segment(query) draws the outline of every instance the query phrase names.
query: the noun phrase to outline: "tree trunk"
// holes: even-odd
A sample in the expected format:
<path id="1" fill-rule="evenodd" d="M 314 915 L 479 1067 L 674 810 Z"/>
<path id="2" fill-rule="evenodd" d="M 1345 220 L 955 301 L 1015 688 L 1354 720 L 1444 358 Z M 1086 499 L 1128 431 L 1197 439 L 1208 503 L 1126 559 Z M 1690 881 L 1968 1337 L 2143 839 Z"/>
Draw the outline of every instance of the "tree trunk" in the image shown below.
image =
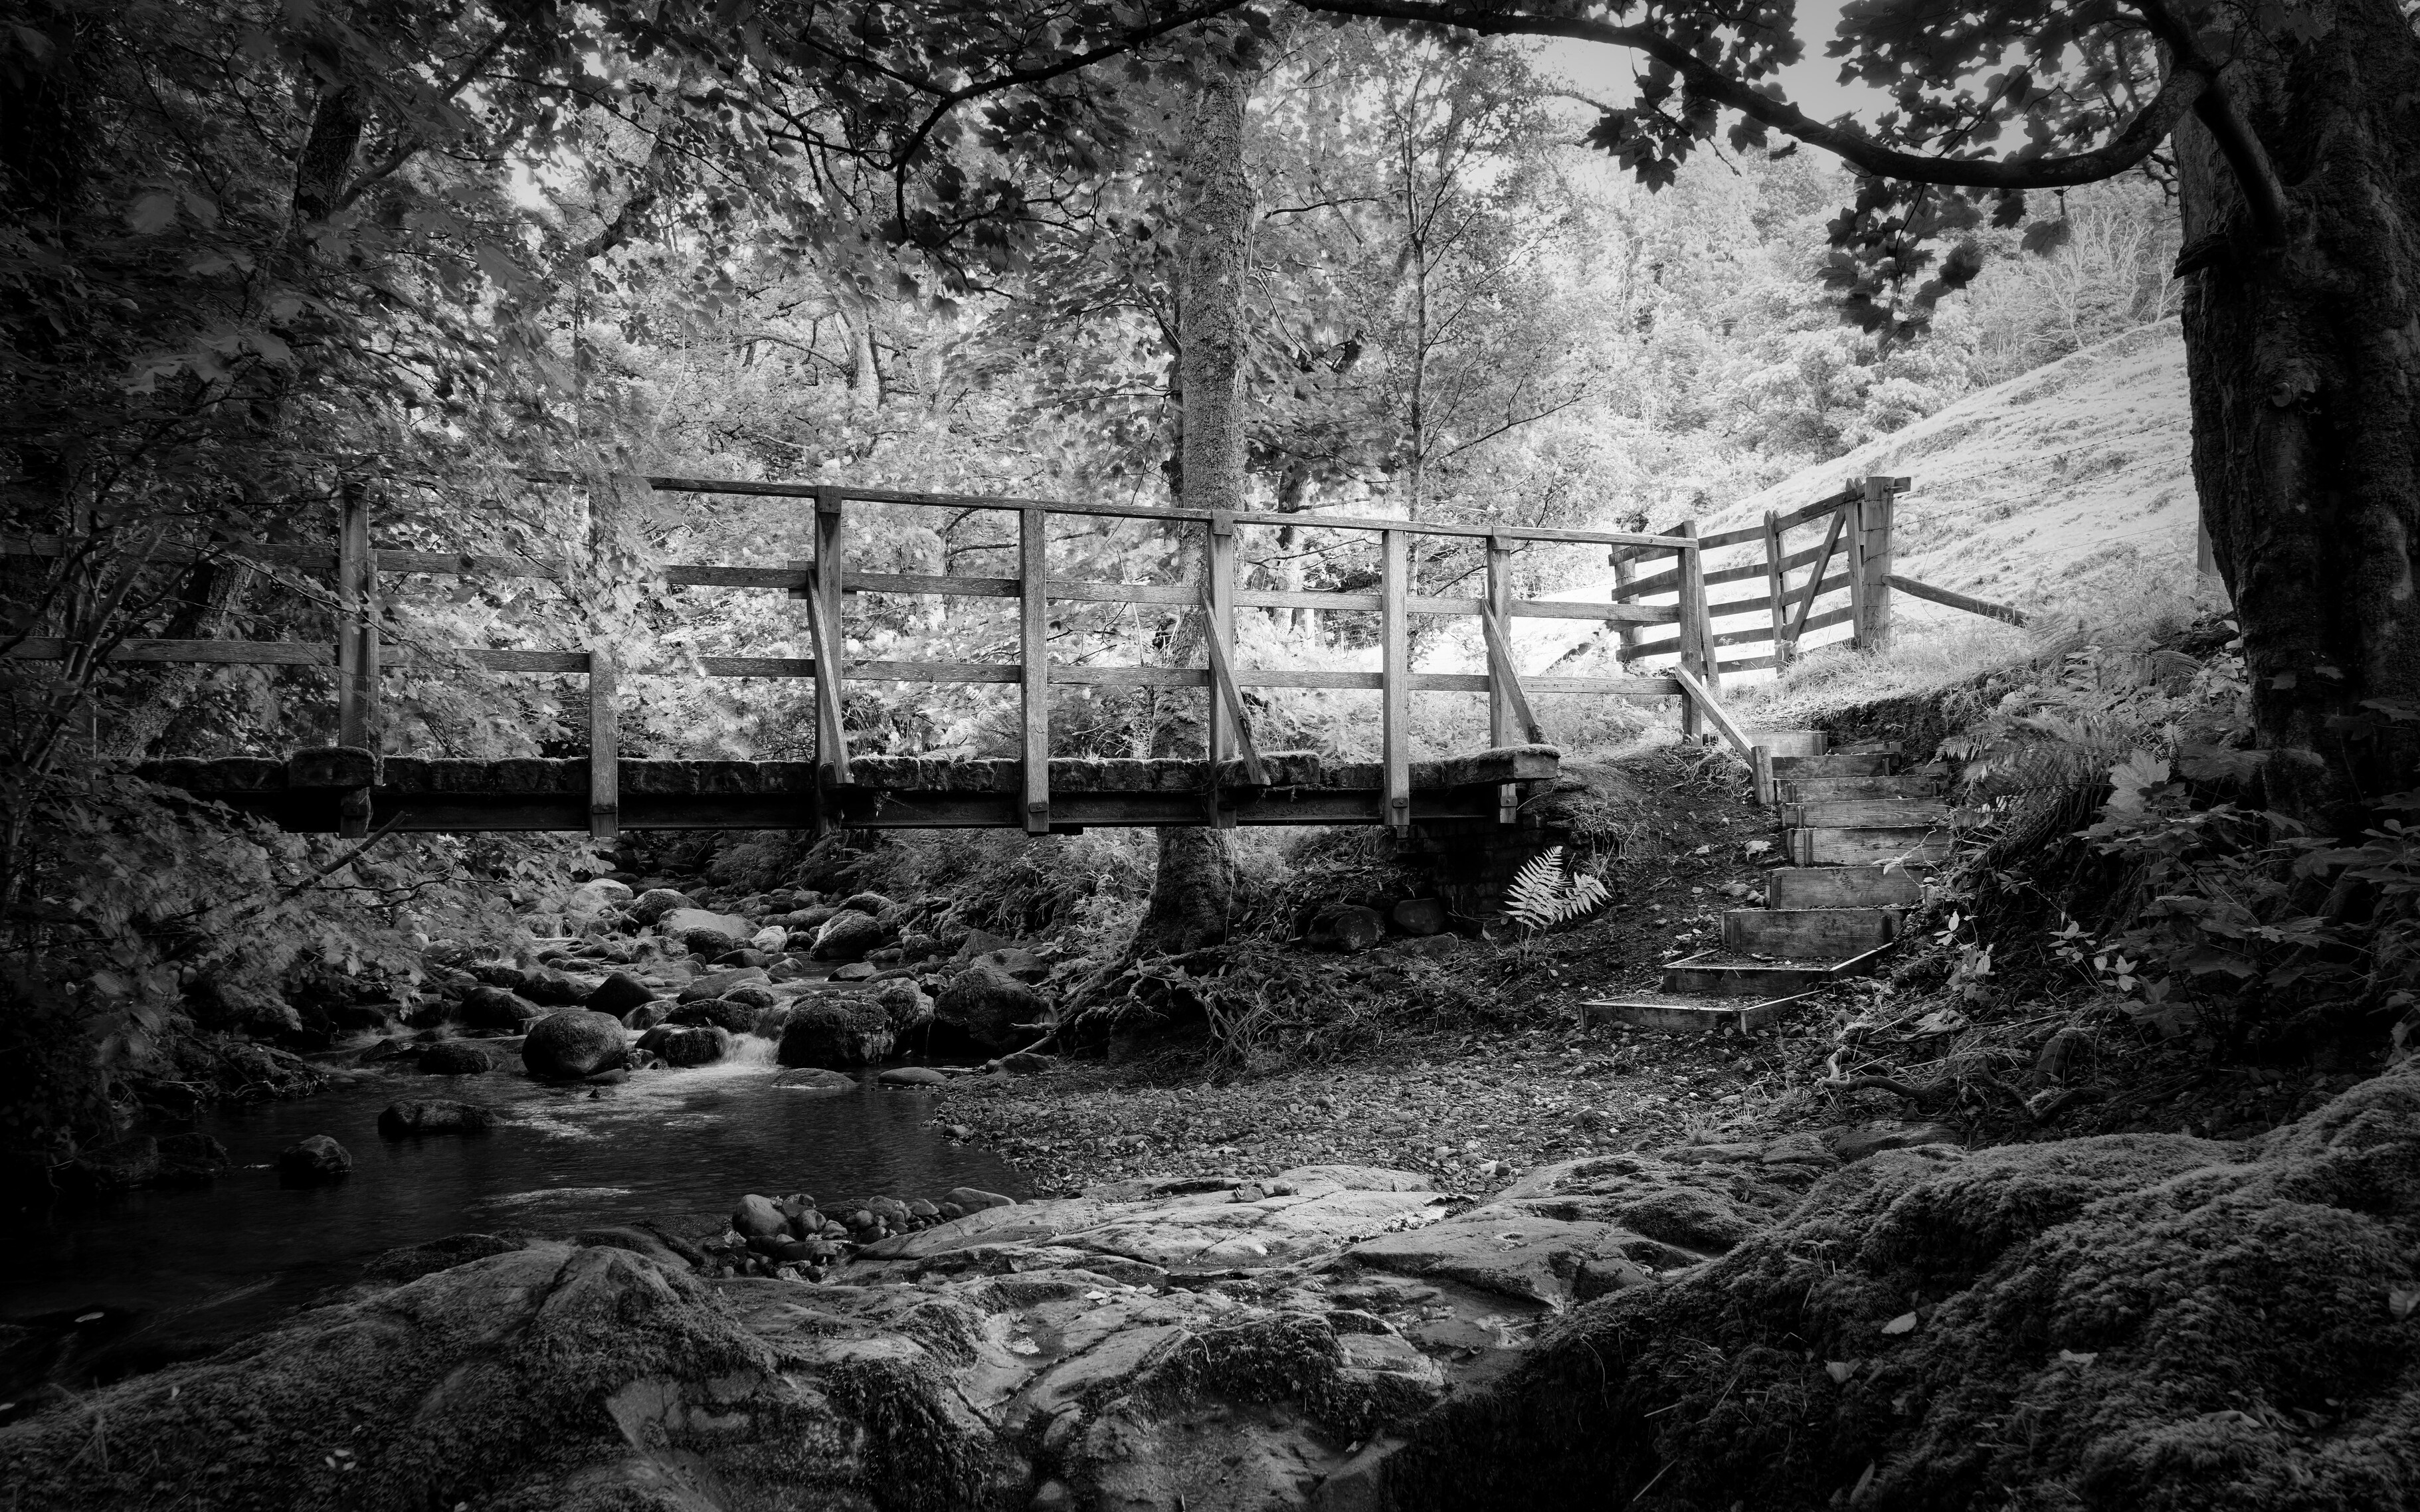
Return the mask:
<path id="1" fill-rule="evenodd" d="M 1242 158 L 1248 80 L 1230 73 L 1214 73 L 1194 93 L 1186 115 L 1179 209 L 1182 242 L 1178 294 L 1181 505 L 1191 509 L 1240 509 L 1244 505 L 1245 437 L 1243 392 L 1246 349 L 1243 301 L 1256 203 Z M 1214 828 L 1161 828 L 1158 865 L 1150 903 L 1135 942 L 1136 952 L 1187 952 L 1226 937 L 1232 881 L 1223 839 Z M 1189 538 L 1190 576 L 1207 567 L 1202 541 Z"/>
<path id="2" fill-rule="evenodd" d="M 2336 0 L 2313 13 L 2322 35 L 2247 53 L 2226 78 L 2285 186 L 2290 213 L 2284 245 L 2265 247 L 2211 132 L 2190 118 L 2176 133 L 2190 288 L 2182 310 L 2194 417 L 2194 466 L 2214 556 L 2240 614 L 2271 806 L 2338 833 L 2358 829 L 2378 797 L 2420 786 L 2420 611 L 2414 555 L 2420 553 L 2420 112 L 2412 109 L 2420 40 L 2394 0 Z M 2373 701 L 2402 705 L 2408 716 L 2395 723 Z"/>

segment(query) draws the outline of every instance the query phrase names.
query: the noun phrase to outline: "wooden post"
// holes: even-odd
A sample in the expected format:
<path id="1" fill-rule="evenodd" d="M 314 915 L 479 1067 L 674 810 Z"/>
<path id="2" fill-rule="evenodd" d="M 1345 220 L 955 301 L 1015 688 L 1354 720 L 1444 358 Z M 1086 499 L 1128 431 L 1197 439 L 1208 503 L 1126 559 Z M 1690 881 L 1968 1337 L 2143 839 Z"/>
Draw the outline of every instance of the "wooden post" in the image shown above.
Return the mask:
<path id="1" fill-rule="evenodd" d="M 1880 650 L 1888 647 L 1891 631 L 1891 589 L 1886 580 L 1892 569 L 1892 538 L 1896 492 L 1907 480 L 1887 476 L 1866 477 L 1860 506 L 1858 568 L 1865 589 L 1857 623 L 1862 646 Z"/>
<path id="2" fill-rule="evenodd" d="M 1764 518 L 1764 543 L 1767 553 L 1767 585 L 1776 678 L 1790 662 L 1790 648 L 1787 636 L 1787 593 L 1783 530 L 1779 522 L 1779 511 L 1768 509 Z"/>
<path id="3" fill-rule="evenodd" d="M 590 833 L 593 841 L 611 842 L 617 838 L 620 830 L 618 798 L 618 731 L 616 714 L 617 668 L 610 647 L 600 641 L 590 646 L 588 671 Z"/>
<path id="4" fill-rule="evenodd" d="M 1497 749 L 1512 743 L 1507 734 L 1515 727 L 1514 691 L 1506 686 L 1507 669 L 1500 667 L 1490 626 L 1509 623 L 1512 591 L 1510 577 L 1511 547 L 1506 537 L 1491 532 L 1485 546 L 1485 585 L 1487 617 L 1482 620 L 1482 634 L 1488 642 L 1490 746 Z M 1516 787 L 1510 783 L 1497 786 L 1497 823 L 1507 825 L 1518 823 L 1519 806 Z"/>
<path id="5" fill-rule="evenodd" d="M 1209 689 L 1206 728 L 1209 772 L 1205 800 L 1205 820 L 1216 828 L 1231 828 L 1236 823 L 1233 810 L 1219 803 L 1219 775 L 1222 764 L 1235 754 L 1235 721 L 1228 710 L 1217 673 L 1218 664 L 1232 664 L 1236 555 L 1235 529 L 1231 510 L 1213 510 L 1206 526 L 1206 546 L 1203 559 L 1204 632 L 1208 662 L 1214 666 L 1213 686 Z"/>
<path id="6" fill-rule="evenodd" d="M 1612 601 L 1623 601 L 1627 596 L 1625 591 L 1636 576 L 1636 548 L 1613 547 L 1609 553 L 1609 563 L 1615 573 L 1615 587 L 1611 595 Z M 1617 626 L 1619 644 L 1618 662 L 1625 666 L 1634 659 L 1639 628 L 1631 624 L 1623 623 Z"/>
<path id="7" fill-rule="evenodd" d="M 844 622 L 845 553 L 844 498 L 837 490 L 819 488 L 814 496 L 814 549 L 808 587 L 808 620 L 815 665 L 817 798 L 814 824 L 818 834 L 829 829 L 834 789 L 850 782 L 843 709 L 845 664 Z"/>
<path id="8" fill-rule="evenodd" d="M 1047 564 L 1047 514 L 1037 507 L 1020 510 L 1020 663 L 1022 700 L 1022 814 L 1026 834 L 1037 835 L 1049 834 Z"/>
<path id="9" fill-rule="evenodd" d="M 370 545 L 370 512 L 365 483 L 350 477 L 342 486 L 338 543 L 336 633 L 338 745 L 368 748 L 372 740 L 379 678 L 378 588 L 375 555 Z"/>
<path id="10" fill-rule="evenodd" d="M 1408 584 L 1407 542 L 1402 529 L 1382 530 L 1382 820 L 1400 834 L 1407 832 L 1412 818 L 1409 770 L 1409 649 L 1407 614 Z"/>
<path id="11" fill-rule="evenodd" d="M 1777 788 L 1771 749 L 1763 745 L 1752 746 L 1750 757 L 1756 804 L 1772 808 L 1777 802 Z"/>
<path id="12" fill-rule="evenodd" d="M 1712 668 L 1713 649 L 1700 549 L 1693 544 L 1677 552 L 1679 664 L 1712 691 L 1718 689 Z M 1684 737 L 1696 740 L 1704 734 L 1704 719 L 1695 701 L 1683 698 L 1681 724 Z M 1670 534 L 1695 539 L 1697 530 L 1694 522 L 1683 522 L 1671 528 Z"/>

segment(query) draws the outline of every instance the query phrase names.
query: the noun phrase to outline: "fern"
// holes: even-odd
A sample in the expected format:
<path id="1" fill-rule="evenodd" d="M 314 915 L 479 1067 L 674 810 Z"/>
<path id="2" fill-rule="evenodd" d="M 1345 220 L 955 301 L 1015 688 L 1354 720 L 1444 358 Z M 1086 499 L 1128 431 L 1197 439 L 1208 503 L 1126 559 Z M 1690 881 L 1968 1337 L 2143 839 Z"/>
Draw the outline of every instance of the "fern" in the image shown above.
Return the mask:
<path id="1" fill-rule="evenodd" d="M 1610 895 L 1600 877 L 1567 866 L 1563 847 L 1556 846 L 1532 858 L 1518 870 L 1508 886 L 1504 906 L 1505 915 L 1532 934 L 1585 916 L 1606 904 Z"/>

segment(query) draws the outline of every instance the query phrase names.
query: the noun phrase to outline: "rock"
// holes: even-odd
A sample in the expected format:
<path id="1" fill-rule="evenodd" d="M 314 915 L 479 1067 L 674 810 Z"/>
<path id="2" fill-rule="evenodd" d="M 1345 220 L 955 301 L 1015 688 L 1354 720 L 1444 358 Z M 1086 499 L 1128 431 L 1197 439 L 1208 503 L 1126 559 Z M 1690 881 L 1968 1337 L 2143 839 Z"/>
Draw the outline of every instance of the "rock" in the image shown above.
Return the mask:
<path id="1" fill-rule="evenodd" d="M 591 1010 L 621 1017 L 633 1008 L 653 999 L 655 991 L 633 975 L 624 972 L 613 972 L 586 998 L 584 1005 Z"/>
<path id="2" fill-rule="evenodd" d="M 668 998 L 658 998 L 629 1010 L 622 1017 L 626 1027 L 639 1031 L 650 1029 L 662 1022 L 678 1005 L 675 1000 Z"/>
<path id="3" fill-rule="evenodd" d="M 659 888 L 646 891 L 637 896 L 626 910 L 633 922 L 644 927 L 651 927 L 659 924 L 666 914 L 675 910 L 692 909 L 694 905 L 686 895 L 675 890 Z"/>
<path id="4" fill-rule="evenodd" d="M 1041 982 L 1049 973 L 1048 963 L 1034 952 L 1016 946 L 1007 946 L 977 954 L 970 959 L 969 964 L 987 966 L 1015 980 L 1030 984 Z"/>
<path id="5" fill-rule="evenodd" d="M 461 1020 L 469 1027 L 510 1034 L 520 1033 L 529 1024 L 545 1016 L 544 1009 L 508 990 L 491 986 L 479 986 L 468 990 L 462 998 Z"/>
<path id="6" fill-rule="evenodd" d="M 737 941 L 734 937 L 721 930 L 709 928 L 694 928 L 684 932 L 677 937 L 685 949 L 692 955 L 711 961 L 726 959 L 736 953 Z"/>
<path id="7" fill-rule="evenodd" d="M 885 1085 L 911 1087 L 930 1087 L 945 1084 L 949 1079 L 939 1071 L 924 1067 L 905 1067 L 887 1069 L 879 1074 L 878 1081 Z"/>
<path id="8" fill-rule="evenodd" d="M 593 985 L 558 970 L 524 972 L 522 983 L 519 990 L 521 996 L 535 1004 L 557 1006 L 582 1004 L 594 989 Z"/>
<path id="9" fill-rule="evenodd" d="M 723 948 L 728 949 L 755 934 L 757 927 L 744 916 L 690 906 L 672 908 L 655 920 L 656 927 L 666 938 L 684 939 L 695 930 L 712 931 L 729 942 Z"/>
<path id="10" fill-rule="evenodd" d="M 933 1001 L 912 981 L 901 979 L 885 982 L 875 991 L 874 1000 L 884 1011 L 895 1038 L 900 1038 L 932 1021 L 935 1012 Z"/>
<path id="11" fill-rule="evenodd" d="M 645 1031 L 633 1048 L 656 1055 L 670 1067 L 684 1068 L 712 1064 L 723 1058 L 729 1052 L 732 1037 L 727 1031 L 714 1024 L 664 1023 Z"/>
<path id="12" fill-rule="evenodd" d="M 493 1069 L 493 1062 L 486 1050 L 476 1044 L 453 1039 L 427 1046 L 419 1055 L 418 1066 L 422 1073 L 442 1075 L 467 1075 L 483 1074 Z"/>
<path id="13" fill-rule="evenodd" d="M 843 899 L 838 906 L 842 911 L 854 911 L 872 916 L 877 916 L 899 906 L 893 899 L 876 892 L 868 891 L 852 895 Z"/>
<path id="14" fill-rule="evenodd" d="M 773 1199 L 760 1195 L 751 1194 L 741 1197 L 731 1215 L 730 1227 L 744 1239 L 780 1237 L 788 1234 L 789 1219 Z"/>
<path id="15" fill-rule="evenodd" d="M 958 972 L 942 990 L 935 1004 L 935 1020 L 963 1031 L 980 1046 L 1002 1051 L 1030 1041 L 1033 1031 L 1020 1026 L 1047 1019 L 1048 1005 L 1033 990 L 989 965 L 976 964 Z"/>
<path id="16" fill-rule="evenodd" d="M 1316 946 L 1352 955 L 1368 950 L 1385 938 L 1385 922 L 1374 910 L 1360 906 L 1330 904 L 1315 915 L 1307 936 L 1308 942 Z"/>
<path id="17" fill-rule="evenodd" d="M 1844 1126 L 1824 1131 L 1823 1141 L 1841 1162 L 1854 1162 L 1886 1150 L 1907 1149 L 1933 1144 L 1957 1145 L 1962 1143 L 1957 1131 L 1937 1122 L 1902 1125 L 1877 1122 L 1855 1126 Z"/>
<path id="18" fill-rule="evenodd" d="M 785 916 L 782 922 L 796 934 L 804 933 L 810 936 L 825 923 L 841 912 L 836 906 L 817 905 L 798 910 Z M 791 949 L 806 948 L 793 943 Z"/>
<path id="19" fill-rule="evenodd" d="M 416 1135 L 476 1132 L 491 1129 L 498 1121 L 492 1111 L 484 1106 L 445 1099 L 409 1099 L 393 1102 L 379 1115 L 378 1125 L 380 1133 L 390 1139 Z"/>
<path id="20" fill-rule="evenodd" d="M 667 1016 L 665 1023 L 680 1025 L 712 1025 L 733 1034 L 752 1033 L 761 1009 L 731 999 L 711 998 L 682 1003 Z"/>
<path id="21" fill-rule="evenodd" d="M 532 1025 L 520 1050 L 523 1062 L 531 1074 L 543 1080 L 577 1081 L 624 1064 L 628 1050 L 622 1021 L 607 1014 L 576 1009 L 550 1015 Z"/>
<path id="22" fill-rule="evenodd" d="M 196 1130 L 161 1136 L 157 1139 L 161 1166 L 153 1180 L 161 1185 L 206 1182 L 233 1163 L 225 1147 L 215 1138 Z"/>
<path id="23" fill-rule="evenodd" d="M 275 1162 L 282 1185 L 298 1187 L 334 1183 L 349 1175 L 353 1164 L 349 1154 L 336 1140 L 325 1135 L 312 1135 L 287 1146 L 278 1153 Z"/>
<path id="24" fill-rule="evenodd" d="M 951 1190 L 941 1200 L 970 1213 L 985 1209 L 1016 1206 L 1016 1199 L 993 1192 L 963 1186 Z"/>
<path id="25" fill-rule="evenodd" d="M 1433 936 L 1441 933 L 1449 925 L 1447 911 L 1442 900 L 1432 898 L 1403 899 L 1391 905 L 1388 921 L 1400 932 L 1415 936 Z"/>
<path id="26" fill-rule="evenodd" d="M 612 1069 L 597 1073 L 584 1079 L 584 1083 L 593 1087 L 609 1087 L 626 1083 L 630 1076 L 628 1068 L 616 1068 Z"/>
<path id="27" fill-rule="evenodd" d="M 521 968 L 508 962 L 488 961 L 473 961 L 463 969 L 479 983 L 511 991 L 518 992 L 530 974 Z"/>
<path id="28" fill-rule="evenodd" d="M 768 971 L 757 967 L 741 967 L 701 974 L 684 985 L 676 996 L 683 1003 L 725 996 L 733 990 L 748 984 L 764 984 L 769 981 Z"/>
<path id="29" fill-rule="evenodd" d="M 607 1226 L 580 1231 L 571 1236 L 570 1242 L 579 1247 L 611 1247 L 642 1255 L 672 1270 L 682 1270 L 703 1258 L 703 1255 L 685 1243 L 677 1250 L 661 1236 L 643 1229 L 626 1226 Z"/>
<path id="30" fill-rule="evenodd" d="M 883 1010 L 868 999 L 853 997 L 801 1005 L 794 1007 L 784 1027 L 778 1052 L 779 1063 L 787 1067 L 811 1067 L 838 1069 L 876 1064 L 890 1057 L 895 1041 Z"/>
<path id="31" fill-rule="evenodd" d="M 869 979 L 876 974 L 877 967 L 866 961 L 861 960 L 843 964 L 831 972 L 830 979 L 836 981 L 858 981 Z"/>
<path id="32" fill-rule="evenodd" d="M 766 981 L 744 980 L 726 989 L 721 995 L 724 1001 L 761 1010 L 774 1006 L 780 1000 Z"/>
<path id="33" fill-rule="evenodd" d="M 783 1071 L 774 1078 L 774 1085 L 788 1090 L 815 1093 L 831 1093 L 855 1091 L 859 1084 L 857 1079 L 841 1072 L 818 1068 L 809 1068 Z"/>
<path id="34" fill-rule="evenodd" d="M 885 930 L 872 915 L 845 909 L 826 922 L 818 930 L 812 950 L 814 958 L 824 960 L 852 961 L 885 942 Z"/>
<path id="35" fill-rule="evenodd" d="M 160 1175 L 162 1159 L 159 1142 L 153 1135 L 130 1135 L 85 1149 L 77 1155 L 72 1170 L 79 1183 L 96 1191 L 130 1190 L 148 1184 Z"/>
<path id="36" fill-rule="evenodd" d="M 778 1043 L 791 1015 L 791 1006 L 786 1004 L 759 1010 L 749 1032 L 758 1037 Z"/>
<path id="37" fill-rule="evenodd" d="M 599 877 L 584 882 L 573 889 L 565 901 L 562 910 L 565 916 L 575 927 L 599 917 L 610 910 L 620 908 L 629 903 L 633 897 L 632 890 L 624 883 Z"/>
<path id="38" fill-rule="evenodd" d="M 783 953 L 787 947 L 788 930 L 781 926 L 767 926 L 749 937 L 745 943 L 751 948 L 763 952 L 777 954 Z"/>
<path id="39" fill-rule="evenodd" d="M 1053 1068 L 1057 1063 L 1055 1057 L 1032 1052 L 1016 1052 L 1001 1058 L 1001 1069 L 1015 1075 L 1032 1075 L 1040 1074 Z"/>

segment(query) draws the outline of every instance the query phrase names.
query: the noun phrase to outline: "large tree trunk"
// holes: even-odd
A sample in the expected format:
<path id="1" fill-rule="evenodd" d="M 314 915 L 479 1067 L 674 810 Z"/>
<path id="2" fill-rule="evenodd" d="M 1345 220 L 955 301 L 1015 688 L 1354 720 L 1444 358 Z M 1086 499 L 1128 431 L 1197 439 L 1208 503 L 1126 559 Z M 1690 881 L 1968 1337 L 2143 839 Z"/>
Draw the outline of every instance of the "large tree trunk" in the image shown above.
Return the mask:
<path id="1" fill-rule="evenodd" d="M 2271 805 L 2339 832 L 2358 828 L 2374 799 L 2420 786 L 2420 722 L 2392 722 L 2372 701 L 2420 705 L 2420 593 L 2415 593 L 2415 554 L 2420 553 L 2420 111 L 2413 108 L 2420 43 L 2395 0 L 2335 0 L 2316 9 L 2323 34 L 2247 56 L 2226 71 L 2227 82 L 2286 188 L 2289 223 L 2284 246 L 2262 246 L 2242 192 L 2209 130 L 2190 119 L 2177 133 L 2187 261 L 2199 264 L 2183 306 L 2194 421 L 2194 466 L 2215 556 L 2241 616 Z"/>
<path id="2" fill-rule="evenodd" d="M 1178 298 L 1180 417 L 1179 488 L 1182 506 L 1196 509 L 1240 509 L 1244 505 L 1245 437 L 1243 383 L 1246 351 L 1243 300 L 1255 210 L 1253 191 L 1244 167 L 1243 145 L 1248 80 L 1221 71 L 1208 76 L 1192 97 L 1186 114 L 1180 206 L 1181 252 Z M 1162 828 L 1153 894 L 1135 943 L 1138 952 L 1188 952 L 1225 939 L 1232 890 L 1224 842 L 1216 829 Z M 1204 569 L 1202 546 L 1197 540 L 1187 547 L 1196 575 Z"/>

